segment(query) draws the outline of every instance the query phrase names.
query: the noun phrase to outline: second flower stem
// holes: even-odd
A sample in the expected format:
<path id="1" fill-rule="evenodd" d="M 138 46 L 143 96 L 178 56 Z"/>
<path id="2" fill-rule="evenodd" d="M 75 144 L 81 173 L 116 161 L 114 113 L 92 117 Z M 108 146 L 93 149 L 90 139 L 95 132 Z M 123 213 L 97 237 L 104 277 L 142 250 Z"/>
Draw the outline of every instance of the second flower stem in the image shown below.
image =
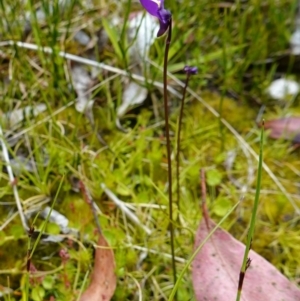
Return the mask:
<path id="1" fill-rule="evenodd" d="M 188 84 L 190 76 L 190 73 L 187 73 L 185 84 L 182 97 L 180 111 L 178 119 L 177 137 L 176 156 L 176 171 L 177 191 L 177 207 L 179 211 L 180 209 L 180 180 L 179 165 L 180 143 L 180 137 L 182 125 L 183 113 L 185 97 Z"/>

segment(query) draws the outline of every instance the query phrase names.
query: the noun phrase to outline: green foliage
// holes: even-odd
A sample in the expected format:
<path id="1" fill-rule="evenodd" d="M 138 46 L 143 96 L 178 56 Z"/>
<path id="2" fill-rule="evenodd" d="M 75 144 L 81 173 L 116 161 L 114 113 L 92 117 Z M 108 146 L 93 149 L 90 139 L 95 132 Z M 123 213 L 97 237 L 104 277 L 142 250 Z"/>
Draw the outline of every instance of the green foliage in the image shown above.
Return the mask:
<path id="1" fill-rule="evenodd" d="M 43 287 L 37 286 L 38 287 L 34 287 L 31 291 L 31 299 L 35 301 L 40 301 L 44 300 L 45 295 L 45 291 Z"/>
<path id="2" fill-rule="evenodd" d="M 224 197 L 218 197 L 215 201 L 213 205 L 212 212 L 218 216 L 221 217 L 225 215 L 230 209 L 232 206 L 232 202 L 226 198 Z"/>
<path id="3" fill-rule="evenodd" d="M 70 84 L 70 62 L 57 56 L 58 51 L 63 50 L 82 57 L 91 55 L 113 67 L 134 70 L 128 61 L 127 20 L 118 24 L 111 24 L 112 11 L 121 18 L 129 12 L 140 8 L 139 4 L 132 1 L 99 1 L 90 8 L 81 0 L 73 0 L 62 11 L 55 0 L 53 11 L 49 10 L 49 1 L 0 1 L 0 17 L 1 41 L 9 40 L 24 41 L 51 48 L 53 55 L 16 47 L 0 47 L 0 67 L 1 89 L 0 112 L 1 126 L 9 138 L 19 131 L 24 132 L 9 149 L 11 157 L 16 159 L 23 153 L 26 162 L 35 161 L 37 166 L 32 170 L 20 169 L 18 175 L 18 189 L 24 209 L 31 210 L 51 205 L 69 220 L 68 227 L 78 230 L 79 235 L 67 234 L 61 243 L 44 243 L 32 238 L 34 249 L 32 263 L 42 275 L 28 279 L 28 295 L 26 295 L 25 277 L 28 238 L 16 213 L 15 202 L 4 166 L 4 162 L 0 161 L 0 227 L 9 221 L 0 232 L 0 284 L 13 289 L 18 295 L 12 293 L 9 300 L 20 298 L 34 300 L 75 300 L 93 264 L 93 244 L 96 238 L 93 214 L 72 179 L 83 179 L 100 210 L 98 217 L 106 239 L 113 248 L 116 257 L 118 284 L 114 300 L 136 300 L 138 291 L 136 283 L 143 284 L 143 300 L 166 300 L 170 297 L 172 276 L 169 249 L 167 198 L 167 173 L 161 91 L 152 85 L 153 80 L 161 81 L 162 75 L 159 69 L 151 65 L 146 69 L 147 82 L 141 84 L 149 88 L 147 103 L 143 108 L 130 111 L 121 121 L 127 132 L 121 132 L 115 127 L 116 107 L 120 104 L 124 90 L 124 78 L 107 71 L 98 74 L 99 87 L 93 91 L 95 128 L 84 115 L 76 111 L 72 102 L 77 97 Z M 300 114 L 298 99 L 285 105 L 270 103 L 264 92 L 277 70 L 276 64 L 269 68 L 259 62 L 269 58 L 276 58 L 287 49 L 296 8 L 296 0 L 266 1 L 228 2 L 228 8 L 221 7 L 224 1 L 198 1 L 196 6 L 190 1 L 166 1 L 166 5 L 173 13 L 174 25 L 173 40 L 171 44 L 169 70 L 182 80 L 181 68 L 187 64 L 198 65 L 200 74 L 190 81 L 193 91 L 222 115 L 257 153 L 260 133 L 254 122 L 261 102 L 268 104 L 265 118 L 272 118 L 286 114 Z M 255 186 L 247 177 L 250 168 L 257 168 L 254 159 L 249 161 L 240 142 L 225 128 L 221 129 L 219 121 L 188 93 L 183 122 L 180 175 L 182 205 L 174 209 L 176 236 L 176 253 L 179 273 L 185 268 L 177 285 L 179 300 L 191 300 L 193 292 L 187 265 L 181 261 L 189 259 L 192 252 L 195 230 L 201 217 L 199 206 L 200 195 L 199 170 L 205 167 L 209 189 L 209 212 L 219 222 L 241 198 L 241 186 L 247 184 L 248 188 L 238 209 L 227 218 L 223 225 L 244 242 L 252 208 Z M 256 233 L 252 248 L 264 256 L 292 279 L 296 279 L 299 263 L 299 230 L 292 205 L 265 172 L 262 180 L 261 202 L 257 212 Z M 299 206 L 299 153 L 283 140 L 275 141 L 266 138 L 264 144 L 265 162 Z M 38 116 L 26 118 L 14 129 L 2 120 L 3 113 L 27 106 L 35 106 L 43 102 L 48 109 Z M 135 224 L 129 220 L 101 189 L 101 182 L 114 192 L 152 233 L 148 235 Z M 81 28 L 94 39 L 104 29 L 109 37 L 102 47 L 98 42 L 95 51 L 79 44 L 72 38 Z M 170 91 L 171 135 L 173 146 L 178 112 L 177 98 Z M 34 224 L 36 230 L 44 230 L 47 234 L 58 235 L 60 230 L 57 225 L 44 221 L 39 215 Z M 157 39 L 151 49 L 150 59 L 160 65 L 163 57 L 163 39 Z M 24 15 L 29 13 L 32 30 L 24 33 Z M 66 262 L 59 255 L 60 249 L 66 249 L 70 257 Z M 39 21 L 35 11 L 40 8 L 45 14 L 45 21 Z M 236 156 L 232 166 L 228 168 L 229 154 L 233 150 Z M 110 149 L 103 146 L 96 138 L 100 132 Z M 237 96 L 237 101 L 227 97 L 227 92 Z M 179 87 L 170 78 L 170 85 L 180 91 Z M 29 220 L 29 226 L 35 220 L 35 212 Z M 206 91 L 207 86 L 216 92 Z"/>
<path id="4" fill-rule="evenodd" d="M 208 185 L 212 186 L 216 186 L 220 184 L 222 180 L 222 175 L 218 170 L 214 169 L 210 170 L 208 170 L 206 174 L 206 177 Z"/>
<path id="5" fill-rule="evenodd" d="M 48 275 L 43 279 L 42 284 L 44 289 L 47 290 L 52 290 L 54 288 L 55 280 L 53 277 L 54 276 Z"/>
<path id="6" fill-rule="evenodd" d="M 46 231 L 47 233 L 55 235 L 60 233 L 60 228 L 57 224 L 53 223 L 48 223 L 46 227 Z"/>

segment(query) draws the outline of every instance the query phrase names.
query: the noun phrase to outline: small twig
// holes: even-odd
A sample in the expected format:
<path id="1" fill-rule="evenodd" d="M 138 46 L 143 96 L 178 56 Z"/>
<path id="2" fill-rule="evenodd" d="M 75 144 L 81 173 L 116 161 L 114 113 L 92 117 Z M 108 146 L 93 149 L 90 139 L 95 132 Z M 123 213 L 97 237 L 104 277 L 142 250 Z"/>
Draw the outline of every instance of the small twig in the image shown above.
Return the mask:
<path id="1" fill-rule="evenodd" d="M 32 237 L 34 233 L 34 229 L 33 225 L 31 225 L 28 231 L 28 241 L 27 246 L 26 265 L 26 272 L 25 291 L 25 300 L 29 300 L 29 282 L 31 266 L 32 251 L 32 247 L 31 243 L 32 241 Z"/>
<path id="2" fill-rule="evenodd" d="M 209 230 L 209 216 L 206 201 L 206 189 L 205 174 L 205 170 L 203 169 L 201 169 L 201 193 L 202 197 L 201 204 L 202 213 L 205 220 L 206 225 L 208 232 Z"/>
<path id="3" fill-rule="evenodd" d="M 81 190 L 85 200 L 87 204 L 89 204 L 90 207 L 93 214 L 97 229 L 98 233 L 98 234 L 102 234 L 102 230 L 100 224 L 100 223 L 97 216 L 96 207 L 94 200 L 93 200 L 91 195 L 88 189 L 84 184 L 82 180 L 80 180 L 79 183 L 80 190 Z"/>
<path id="4" fill-rule="evenodd" d="M 5 143 L 4 138 L 4 137 L 1 125 L 0 126 L 0 141 L 2 148 L 4 160 L 6 164 L 6 168 L 9 176 L 10 183 L 12 187 L 16 203 L 20 217 L 24 230 L 27 232 L 29 229 L 23 210 L 21 202 L 19 196 L 16 182 L 16 178 L 14 176 L 10 162 L 8 150 Z"/>
<path id="5" fill-rule="evenodd" d="M 110 190 L 108 189 L 104 183 L 101 183 L 101 187 L 104 191 L 105 193 L 117 206 L 130 220 L 140 227 L 149 235 L 151 235 L 152 232 L 151 231 L 149 228 L 142 224 L 135 214 L 132 213 L 130 209 L 128 209 L 126 205 Z"/>

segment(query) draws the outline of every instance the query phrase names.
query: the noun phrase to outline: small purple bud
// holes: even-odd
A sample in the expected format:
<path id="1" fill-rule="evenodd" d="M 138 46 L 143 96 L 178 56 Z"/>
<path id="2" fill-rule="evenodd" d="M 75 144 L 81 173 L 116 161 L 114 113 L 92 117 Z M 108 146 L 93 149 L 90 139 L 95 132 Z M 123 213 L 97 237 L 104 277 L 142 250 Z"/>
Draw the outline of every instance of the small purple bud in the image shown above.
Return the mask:
<path id="1" fill-rule="evenodd" d="M 164 0 L 140 0 L 140 1 L 142 5 L 148 13 L 158 18 L 160 24 L 160 28 L 157 34 L 157 38 L 163 35 L 168 29 L 170 25 L 172 15 L 171 15 L 170 11 L 166 10 L 164 7 Z"/>
<path id="2" fill-rule="evenodd" d="M 186 74 L 190 75 L 194 75 L 198 74 L 198 69 L 197 67 L 189 66 L 185 66 L 184 69 L 183 69 Z"/>

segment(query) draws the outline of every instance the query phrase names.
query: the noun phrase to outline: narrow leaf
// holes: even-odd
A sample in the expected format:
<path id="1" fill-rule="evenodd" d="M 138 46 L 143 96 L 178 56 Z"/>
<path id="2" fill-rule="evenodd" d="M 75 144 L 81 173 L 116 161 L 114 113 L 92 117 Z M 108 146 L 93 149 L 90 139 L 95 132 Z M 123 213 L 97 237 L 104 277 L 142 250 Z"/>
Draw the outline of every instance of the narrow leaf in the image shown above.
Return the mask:
<path id="1" fill-rule="evenodd" d="M 122 60 L 123 58 L 122 50 L 121 49 L 119 43 L 119 35 L 113 26 L 104 18 L 103 17 L 102 22 L 103 26 L 111 42 L 114 49 L 114 51 L 119 59 Z"/>

